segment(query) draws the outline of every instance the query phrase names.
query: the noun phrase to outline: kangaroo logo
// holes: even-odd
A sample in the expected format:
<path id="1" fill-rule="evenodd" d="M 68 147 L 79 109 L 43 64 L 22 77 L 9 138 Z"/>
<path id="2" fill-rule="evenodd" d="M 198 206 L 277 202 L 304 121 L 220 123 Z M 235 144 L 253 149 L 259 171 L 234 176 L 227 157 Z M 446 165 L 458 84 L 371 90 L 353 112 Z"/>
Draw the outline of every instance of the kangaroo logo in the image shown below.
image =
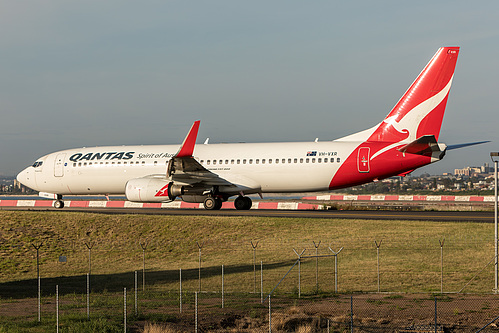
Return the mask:
<path id="1" fill-rule="evenodd" d="M 408 111 L 401 119 L 397 121 L 398 114 L 388 117 L 383 120 L 383 123 L 387 125 L 383 131 L 388 131 L 393 128 L 393 130 L 401 136 L 400 140 L 381 149 L 371 156 L 370 160 L 372 160 L 379 155 L 401 144 L 407 144 L 417 139 L 417 132 L 421 121 L 435 109 L 445 98 L 449 93 L 452 82 L 453 76 L 452 76 L 444 88 L 439 92 Z"/>

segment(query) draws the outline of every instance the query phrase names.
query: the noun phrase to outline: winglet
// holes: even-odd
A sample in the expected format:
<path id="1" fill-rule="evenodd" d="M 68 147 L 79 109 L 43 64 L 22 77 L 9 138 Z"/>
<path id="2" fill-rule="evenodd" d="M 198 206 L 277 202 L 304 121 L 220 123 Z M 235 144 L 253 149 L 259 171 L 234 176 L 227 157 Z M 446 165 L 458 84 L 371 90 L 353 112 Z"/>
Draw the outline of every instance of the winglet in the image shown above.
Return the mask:
<path id="1" fill-rule="evenodd" d="M 199 120 L 194 122 L 190 130 L 184 140 L 179 150 L 175 156 L 176 157 L 191 157 L 193 154 L 193 152 L 199 128 L 200 122 Z"/>

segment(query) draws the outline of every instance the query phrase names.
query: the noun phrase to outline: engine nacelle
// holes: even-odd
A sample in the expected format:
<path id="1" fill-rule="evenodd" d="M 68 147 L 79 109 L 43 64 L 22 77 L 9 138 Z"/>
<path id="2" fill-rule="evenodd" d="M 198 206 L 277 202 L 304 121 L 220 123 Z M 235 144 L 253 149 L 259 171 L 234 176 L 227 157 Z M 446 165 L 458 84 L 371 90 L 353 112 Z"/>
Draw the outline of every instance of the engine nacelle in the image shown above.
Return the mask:
<path id="1" fill-rule="evenodd" d="M 176 197 L 181 195 L 185 192 L 183 186 L 175 185 L 171 182 L 165 179 L 147 178 L 138 178 L 127 181 L 125 193 L 128 200 L 134 202 L 162 202 L 175 200 Z"/>

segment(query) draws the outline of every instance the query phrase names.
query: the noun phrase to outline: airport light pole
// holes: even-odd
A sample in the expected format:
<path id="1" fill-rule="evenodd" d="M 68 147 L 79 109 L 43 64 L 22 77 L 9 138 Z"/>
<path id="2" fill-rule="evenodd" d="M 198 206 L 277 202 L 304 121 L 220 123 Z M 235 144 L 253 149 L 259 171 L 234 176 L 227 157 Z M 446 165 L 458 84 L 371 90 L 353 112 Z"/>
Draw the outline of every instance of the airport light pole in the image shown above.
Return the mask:
<path id="1" fill-rule="evenodd" d="M 495 278 L 494 293 L 498 293 L 498 267 L 499 269 L 498 262 L 498 224 L 498 172 L 499 152 L 491 152 L 490 154 L 491 158 L 494 163 L 494 195 L 495 199 L 494 204 L 494 216 L 495 236 L 494 240 L 495 244 L 495 257 L 494 261 L 495 263 L 494 270 Z"/>

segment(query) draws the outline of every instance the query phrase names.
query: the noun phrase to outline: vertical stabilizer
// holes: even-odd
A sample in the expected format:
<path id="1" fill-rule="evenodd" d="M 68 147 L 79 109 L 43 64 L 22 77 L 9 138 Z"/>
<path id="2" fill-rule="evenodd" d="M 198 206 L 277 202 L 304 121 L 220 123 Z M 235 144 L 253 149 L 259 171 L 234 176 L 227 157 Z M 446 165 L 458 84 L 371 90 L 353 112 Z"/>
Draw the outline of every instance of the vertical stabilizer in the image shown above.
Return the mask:
<path id="1" fill-rule="evenodd" d="M 438 140 L 440 130 L 459 52 L 459 47 L 442 47 L 436 53 L 411 86 L 405 93 L 382 123 L 379 125 L 368 139 L 368 141 L 397 142 L 404 141 L 413 141 L 422 136 L 427 135 L 433 135 Z"/>

